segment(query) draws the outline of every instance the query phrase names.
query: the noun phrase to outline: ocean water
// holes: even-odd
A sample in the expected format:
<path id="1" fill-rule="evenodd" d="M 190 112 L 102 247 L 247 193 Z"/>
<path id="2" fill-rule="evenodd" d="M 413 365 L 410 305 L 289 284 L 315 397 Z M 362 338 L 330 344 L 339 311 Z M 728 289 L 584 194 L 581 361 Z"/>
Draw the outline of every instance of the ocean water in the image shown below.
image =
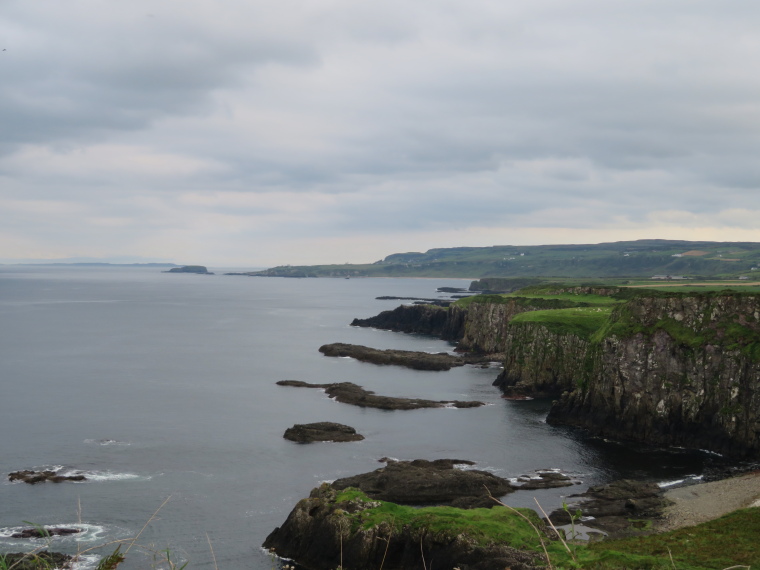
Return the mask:
<path id="1" fill-rule="evenodd" d="M 271 569 L 276 562 L 259 547 L 268 533 L 283 522 L 293 505 L 321 482 L 376 469 L 381 457 L 469 459 L 501 476 L 514 477 L 541 468 L 557 468 L 582 480 L 583 486 L 545 491 L 518 491 L 504 499 L 513 506 L 534 506 L 535 497 L 547 511 L 560 505 L 566 495 L 625 475 L 668 481 L 699 474 L 705 457 L 697 453 L 637 448 L 585 437 L 583 433 L 545 424 L 549 401 L 506 401 L 492 385 L 499 368 L 462 367 L 446 372 L 413 371 L 321 356 L 317 347 L 332 342 L 435 352 L 453 349 L 449 343 L 430 337 L 350 327 L 352 318 L 371 316 L 400 303 L 374 299 L 380 295 L 434 297 L 438 286 L 468 287 L 470 281 L 445 279 L 305 279 L 253 278 L 217 274 L 212 276 L 169 274 L 153 268 L 0 266 L 0 473 L 0 552 L 27 550 L 44 545 L 44 541 L 9 538 L 25 521 L 45 525 L 81 525 L 83 532 L 73 537 L 51 539 L 49 548 L 66 552 L 108 553 L 98 546 L 141 534 L 122 569 L 148 568 L 168 550 L 173 560 L 188 561 L 190 568 L 250 569 Z M 334 402 L 321 391 L 275 386 L 282 378 L 321 383 L 351 381 L 384 395 L 448 399 L 476 399 L 489 403 L 482 408 L 387 411 L 363 409 Z M 367 438 L 361 442 L 300 445 L 282 439 L 283 431 L 295 423 L 334 421 L 351 425 Z M 89 482 L 33 485 L 7 482 L 7 472 L 43 468 L 85 473 Z"/>

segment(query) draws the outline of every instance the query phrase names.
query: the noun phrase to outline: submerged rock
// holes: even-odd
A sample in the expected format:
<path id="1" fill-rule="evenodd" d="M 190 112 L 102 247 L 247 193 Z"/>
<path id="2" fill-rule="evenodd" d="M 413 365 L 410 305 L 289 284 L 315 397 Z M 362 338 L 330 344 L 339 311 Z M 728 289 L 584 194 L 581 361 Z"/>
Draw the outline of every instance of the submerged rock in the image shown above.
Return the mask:
<path id="1" fill-rule="evenodd" d="M 293 380 L 283 380 L 276 383 L 282 386 L 313 388 L 323 389 L 330 397 L 335 399 L 339 402 L 365 407 L 389 410 L 406 410 L 426 408 L 436 408 L 449 407 L 466 408 L 482 406 L 486 404 L 478 401 L 436 401 L 421 399 L 391 397 L 375 395 L 373 391 L 366 390 L 355 384 L 347 382 L 328 384 L 316 384 Z"/>
<path id="2" fill-rule="evenodd" d="M 514 490 L 509 481 L 488 472 L 473 469 L 463 470 L 456 467 L 460 465 L 473 465 L 473 462 L 453 459 L 441 459 L 433 461 L 419 459 L 411 461 L 399 461 L 387 460 L 386 466 L 371 472 L 336 480 L 332 485 L 336 489 L 340 490 L 350 487 L 359 488 L 371 498 L 403 504 L 417 505 L 422 504 L 445 504 L 462 508 L 489 508 L 498 504 L 488 495 L 498 498 Z"/>
<path id="3" fill-rule="evenodd" d="M 365 439 L 362 435 L 357 433 L 353 427 L 333 422 L 318 422 L 307 424 L 297 424 L 285 431 L 283 438 L 299 443 L 310 443 L 320 441 L 345 442 L 359 441 Z"/>
<path id="4" fill-rule="evenodd" d="M 44 482 L 50 482 L 57 483 L 65 481 L 84 481 L 88 479 L 82 474 L 72 475 L 59 475 L 56 471 L 48 470 L 41 471 L 25 470 L 13 472 L 8 475 L 9 481 L 21 481 L 30 484 L 34 484 Z"/>

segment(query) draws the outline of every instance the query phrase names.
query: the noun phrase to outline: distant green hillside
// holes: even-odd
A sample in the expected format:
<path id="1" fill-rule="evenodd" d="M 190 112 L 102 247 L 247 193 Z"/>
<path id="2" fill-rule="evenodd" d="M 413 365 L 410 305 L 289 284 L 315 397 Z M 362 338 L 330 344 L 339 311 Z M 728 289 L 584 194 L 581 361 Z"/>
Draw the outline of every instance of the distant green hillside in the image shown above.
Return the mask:
<path id="1" fill-rule="evenodd" d="M 639 240 L 634 241 L 597 244 L 565 245 L 468 247 L 433 249 L 423 253 L 414 252 L 393 254 L 380 261 L 370 264 L 321 265 L 309 266 L 282 266 L 249 274 L 263 276 L 300 277 L 454 277 L 470 278 L 501 277 L 509 278 L 524 277 L 589 279 L 594 278 L 649 278 L 655 275 L 684 276 L 694 278 L 722 278 L 733 279 L 743 276 L 753 280 L 760 280 L 760 242 L 705 242 L 662 240 Z"/>

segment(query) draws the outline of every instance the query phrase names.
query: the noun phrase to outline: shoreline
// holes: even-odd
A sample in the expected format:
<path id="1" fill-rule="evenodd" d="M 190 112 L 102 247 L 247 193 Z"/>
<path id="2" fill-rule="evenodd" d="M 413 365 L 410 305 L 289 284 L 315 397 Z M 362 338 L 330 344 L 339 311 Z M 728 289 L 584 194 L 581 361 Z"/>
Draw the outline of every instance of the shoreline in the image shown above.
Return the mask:
<path id="1" fill-rule="evenodd" d="M 658 533 L 665 532 L 695 525 L 712 520 L 739 509 L 751 507 L 760 507 L 760 470 L 721 480 L 673 488 L 665 492 L 664 496 L 675 503 L 665 508 L 663 520 L 656 524 Z"/>

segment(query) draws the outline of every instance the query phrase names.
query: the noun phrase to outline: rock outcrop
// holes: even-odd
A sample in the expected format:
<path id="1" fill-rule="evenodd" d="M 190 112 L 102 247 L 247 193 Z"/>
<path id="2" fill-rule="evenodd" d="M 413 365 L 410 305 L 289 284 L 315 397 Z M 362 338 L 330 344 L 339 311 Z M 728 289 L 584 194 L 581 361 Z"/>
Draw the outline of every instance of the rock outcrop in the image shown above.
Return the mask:
<path id="1" fill-rule="evenodd" d="M 383 311 L 376 316 L 365 319 L 354 319 L 350 326 L 368 327 L 407 333 L 429 334 L 447 340 L 458 340 L 461 335 L 462 322 L 452 319 L 447 308 L 425 304 L 427 305 L 402 305 L 392 310 Z"/>
<path id="2" fill-rule="evenodd" d="M 582 494 L 571 495 L 568 508 L 558 509 L 549 514 L 549 518 L 556 525 L 582 524 L 587 527 L 601 531 L 612 538 L 649 533 L 652 532 L 653 522 L 663 517 L 664 509 L 672 503 L 664 497 L 663 491 L 655 483 L 629 480 L 619 480 L 609 484 L 592 487 Z M 573 522 L 572 517 L 577 518 Z"/>
<path id="3" fill-rule="evenodd" d="M 85 476 L 80 474 L 68 475 L 59 475 L 57 471 L 49 470 L 40 471 L 26 470 L 11 472 L 8 476 L 10 482 L 19 481 L 30 484 L 35 484 L 45 482 L 49 482 L 58 483 L 66 481 L 72 481 L 77 482 L 86 480 Z"/>
<path id="4" fill-rule="evenodd" d="M 285 386 L 324 389 L 328 396 L 339 402 L 364 407 L 392 410 L 408 410 L 426 408 L 441 408 L 445 407 L 468 408 L 482 406 L 486 404 L 478 401 L 435 401 L 422 399 L 379 396 L 372 391 L 365 390 L 360 386 L 348 382 L 328 384 L 316 384 L 293 380 L 284 380 L 276 382 L 278 385 Z"/>
<path id="5" fill-rule="evenodd" d="M 357 433 L 353 427 L 333 422 L 317 422 L 306 424 L 297 424 L 285 431 L 283 438 L 299 443 L 310 443 L 322 441 L 335 442 L 347 442 L 360 441 L 364 439 L 362 435 Z"/>
<path id="6" fill-rule="evenodd" d="M 341 490 L 351 487 L 358 488 L 371 498 L 407 505 L 432 504 L 444 504 L 462 508 L 489 508 L 497 504 L 488 496 L 501 497 L 514 490 L 509 481 L 486 471 L 472 469 L 462 470 L 456 465 L 474 465 L 470 461 L 447 459 L 430 461 L 418 459 L 411 461 L 401 461 L 387 460 L 387 465 L 371 472 L 336 480 L 332 485 L 336 489 Z"/>
<path id="7" fill-rule="evenodd" d="M 333 570 L 340 567 L 356 570 L 376 570 L 381 567 L 399 570 L 417 570 L 424 568 L 474 570 L 532 570 L 545 567 L 546 561 L 542 554 L 518 544 L 514 546 L 505 540 L 495 541 L 468 534 L 468 529 L 449 522 L 433 528 L 434 518 L 428 517 L 406 524 L 377 512 L 387 504 L 354 494 L 342 493 L 327 484 L 323 484 L 295 506 L 282 526 L 275 529 L 266 539 L 263 546 L 279 556 L 294 560 L 301 566 L 314 570 Z M 532 511 L 525 510 L 524 516 L 530 517 L 540 532 L 545 528 Z M 505 510 L 502 514 L 505 520 L 518 517 Z"/>
<path id="8" fill-rule="evenodd" d="M 467 364 L 480 364 L 488 362 L 487 358 L 480 356 L 455 356 L 444 352 L 438 353 L 428 353 L 424 352 L 389 349 L 381 350 L 359 345 L 340 343 L 334 343 L 321 346 L 318 350 L 326 356 L 337 357 L 349 357 L 361 361 L 381 365 L 393 365 L 402 366 L 416 370 L 443 371 L 449 370 L 453 367 L 463 366 Z"/>
<path id="9" fill-rule="evenodd" d="M 13 533 L 10 538 L 20 538 L 24 539 L 35 538 L 46 538 L 56 536 L 65 536 L 82 533 L 82 529 L 78 528 L 64 527 L 29 527 Z"/>

